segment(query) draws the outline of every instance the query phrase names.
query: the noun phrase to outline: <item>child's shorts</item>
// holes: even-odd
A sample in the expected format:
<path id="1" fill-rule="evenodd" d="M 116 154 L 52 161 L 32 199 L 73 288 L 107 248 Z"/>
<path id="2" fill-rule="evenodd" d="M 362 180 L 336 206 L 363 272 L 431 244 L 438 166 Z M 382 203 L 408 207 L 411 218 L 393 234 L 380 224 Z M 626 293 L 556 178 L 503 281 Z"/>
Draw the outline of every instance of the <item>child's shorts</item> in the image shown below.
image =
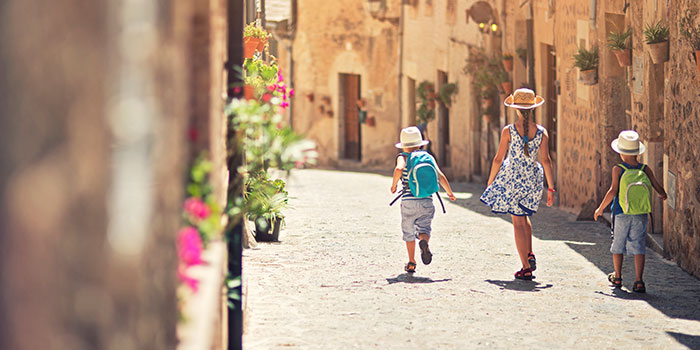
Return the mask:
<path id="1" fill-rule="evenodd" d="M 645 246 L 648 221 L 648 214 L 632 215 L 619 214 L 614 217 L 613 240 L 610 250 L 613 254 L 629 254 L 634 255 L 645 254 Z"/>
<path id="2" fill-rule="evenodd" d="M 401 224 L 403 235 L 403 240 L 407 242 L 414 241 L 418 236 L 418 234 L 426 234 L 430 237 L 431 229 L 431 223 L 435 213 L 435 209 L 432 198 L 427 198 L 423 199 L 401 200 L 401 213 L 402 219 Z"/>

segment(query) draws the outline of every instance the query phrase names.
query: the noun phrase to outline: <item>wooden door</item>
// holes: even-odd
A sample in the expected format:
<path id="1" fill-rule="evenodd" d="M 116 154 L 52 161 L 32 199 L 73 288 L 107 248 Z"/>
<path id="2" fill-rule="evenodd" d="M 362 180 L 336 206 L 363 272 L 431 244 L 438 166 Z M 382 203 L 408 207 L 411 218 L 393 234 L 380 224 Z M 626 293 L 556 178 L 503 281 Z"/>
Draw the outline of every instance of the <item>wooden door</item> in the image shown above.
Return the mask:
<path id="1" fill-rule="evenodd" d="M 360 76 L 352 74 L 342 74 L 340 79 L 342 85 L 340 90 L 342 95 L 341 100 L 343 104 L 343 126 L 344 146 L 343 159 L 361 161 L 361 133 L 359 117 L 359 112 L 357 103 L 360 97 Z"/>

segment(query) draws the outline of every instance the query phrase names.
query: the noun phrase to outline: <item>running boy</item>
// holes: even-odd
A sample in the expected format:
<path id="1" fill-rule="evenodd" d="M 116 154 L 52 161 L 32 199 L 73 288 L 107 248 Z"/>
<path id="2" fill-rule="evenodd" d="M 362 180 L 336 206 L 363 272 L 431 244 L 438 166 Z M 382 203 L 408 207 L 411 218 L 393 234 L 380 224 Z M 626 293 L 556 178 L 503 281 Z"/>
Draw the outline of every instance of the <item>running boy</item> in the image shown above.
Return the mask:
<path id="1" fill-rule="evenodd" d="M 657 181 L 650 167 L 638 162 L 637 156 L 645 151 L 645 145 L 640 142 L 637 132 L 630 130 L 621 131 L 618 138 L 612 141 L 611 146 L 615 152 L 619 153 L 623 162 L 613 167 L 612 172 L 612 183 L 606 195 L 594 214 L 594 221 L 600 216 L 608 205 L 612 202 L 613 228 L 613 242 L 610 250 L 613 255 L 614 272 L 608 275 L 608 279 L 614 287 L 622 287 L 622 281 L 621 271 L 623 260 L 623 255 L 628 252 L 634 256 L 636 277 L 633 287 L 634 292 L 642 293 L 646 292 L 643 276 L 645 261 L 645 242 L 648 220 L 648 215 L 651 211 L 651 186 L 655 189 L 662 200 L 666 200 L 667 195 L 663 188 Z"/>
<path id="2" fill-rule="evenodd" d="M 400 136 L 400 142 L 394 145 L 409 155 L 401 154 L 397 157 L 391 188 L 391 193 L 396 193 L 398 181 L 401 180 L 403 187 L 401 209 L 403 239 L 406 244 L 409 261 L 405 266 L 405 272 L 414 273 L 416 268 L 415 251 L 415 240 L 418 236 L 421 252 L 421 258 L 424 264 L 430 264 L 432 260 L 432 255 L 428 244 L 431 233 L 431 224 L 435 211 L 432 196 L 421 198 L 415 197 L 409 186 L 408 177 L 407 159 L 412 152 L 419 151 L 422 146 L 427 145 L 428 141 L 423 140 L 420 131 L 417 127 L 412 126 L 402 130 Z M 454 201 L 455 197 L 445 176 L 436 164 L 434 165 L 438 175 L 438 182 L 446 191 L 450 199 Z"/>

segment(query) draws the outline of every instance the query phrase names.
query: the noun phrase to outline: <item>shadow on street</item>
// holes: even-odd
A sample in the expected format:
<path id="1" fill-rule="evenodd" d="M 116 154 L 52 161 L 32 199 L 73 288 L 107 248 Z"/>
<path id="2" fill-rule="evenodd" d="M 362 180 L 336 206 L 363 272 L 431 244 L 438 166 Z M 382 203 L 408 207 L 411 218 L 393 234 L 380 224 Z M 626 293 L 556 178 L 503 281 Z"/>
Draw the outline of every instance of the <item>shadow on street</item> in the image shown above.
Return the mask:
<path id="1" fill-rule="evenodd" d="M 509 280 L 490 280 L 488 279 L 484 281 L 497 286 L 501 289 L 504 290 L 522 291 L 529 292 L 537 292 L 541 290 L 546 289 L 553 287 L 552 284 L 541 285 L 541 283 L 533 281 Z"/>
<path id="2" fill-rule="evenodd" d="M 451 281 L 451 279 L 444 279 L 434 280 L 427 277 L 423 277 L 413 276 L 413 274 L 406 273 L 398 275 L 394 278 L 388 278 L 386 279 L 389 284 L 400 283 L 429 283 L 444 282 Z"/>

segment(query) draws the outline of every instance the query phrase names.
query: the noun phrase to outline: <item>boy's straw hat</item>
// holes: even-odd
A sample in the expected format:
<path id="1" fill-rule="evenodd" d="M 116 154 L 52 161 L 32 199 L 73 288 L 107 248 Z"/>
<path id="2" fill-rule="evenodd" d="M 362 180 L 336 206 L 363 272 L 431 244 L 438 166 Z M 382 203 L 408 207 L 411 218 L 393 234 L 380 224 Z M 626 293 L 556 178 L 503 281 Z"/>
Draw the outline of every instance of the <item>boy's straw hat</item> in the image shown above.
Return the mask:
<path id="1" fill-rule="evenodd" d="M 619 133 L 619 137 L 611 142 L 611 146 L 614 151 L 621 154 L 628 155 L 638 155 L 644 153 L 646 149 L 645 145 L 639 141 L 639 136 L 637 132 L 633 130 L 624 130 Z"/>
<path id="2" fill-rule="evenodd" d="M 394 145 L 398 148 L 404 148 L 419 147 L 425 145 L 430 142 L 422 139 L 422 135 L 419 129 L 414 126 L 413 126 L 402 129 L 400 136 L 400 142 Z"/>
<path id="3" fill-rule="evenodd" d="M 521 88 L 516 90 L 510 95 L 505 99 L 504 104 L 508 107 L 520 109 L 533 109 L 543 104 L 544 102 L 544 98 L 536 95 L 531 89 Z"/>

